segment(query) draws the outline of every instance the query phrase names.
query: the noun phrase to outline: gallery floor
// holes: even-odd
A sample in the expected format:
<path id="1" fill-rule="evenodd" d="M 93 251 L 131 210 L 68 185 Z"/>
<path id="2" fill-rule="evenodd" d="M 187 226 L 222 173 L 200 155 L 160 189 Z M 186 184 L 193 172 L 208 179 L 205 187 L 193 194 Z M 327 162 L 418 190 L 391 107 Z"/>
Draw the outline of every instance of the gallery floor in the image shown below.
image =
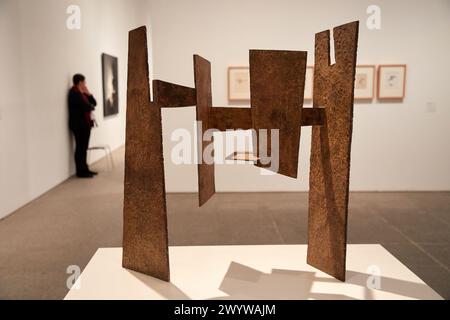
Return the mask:
<path id="1" fill-rule="evenodd" d="M 83 269 L 99 247 L 120 247 L 122 230 L 123 148 L 115 153 L 116 167 L 113 171 L 103 172 L 94 180 L 70 179 L 0 222 L 0 299 L 62 299 L 68 291 L 66 284 L 67 276 L 66 270 L 69 265 L 78 265 Z M 381 244 L 444 298 L 450 299 L 450 192 L 436 193 L 352 193 L 350 199 L 349 242 L 356 244 Z M 215 245 L 306 244 L 308 193 L 232 193 L 218 194 L 203 207 L 198 209 L 196 194 L 168 194 L 168 207 L 170 242 L 171 246 L 192 245 Z M 101 161 L 94 167 L 104 171 L 105 164 Z"/>

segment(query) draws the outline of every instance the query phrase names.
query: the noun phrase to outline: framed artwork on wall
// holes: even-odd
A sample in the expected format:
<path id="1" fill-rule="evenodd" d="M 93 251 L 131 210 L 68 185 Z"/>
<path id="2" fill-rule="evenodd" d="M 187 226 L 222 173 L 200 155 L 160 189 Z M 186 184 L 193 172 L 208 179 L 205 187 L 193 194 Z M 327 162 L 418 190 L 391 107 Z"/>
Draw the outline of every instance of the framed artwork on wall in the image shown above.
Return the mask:
<path id="1" fill-rule="evenodd" d="M 306 68 L 305 83 L 305 87 L 304 100 L 307 101 L 311 101 L 313 100 L 313 96 L 314 76 L 314 68 L 313 66 L 309 66 Z"/>
<path id="2" fill-rule="evenodd" d="M 354 96 L 355 100 L 372 100 L 374 97 L 375 70 L 375 65 L 359 65 L 356 67 L 355 82 L 355 89 Z"/>
<path id="3" fill-rule="evenodd" d="M 405 97 L 406 77 L 406 65 L 380 65 L 378 68 L 378 100 L 389 99 L 397 99 L 401 100 Z"/>
<path id="4" fill-rule="evenodd" d="M 104 117 L 112 116 L 113 115 L 118 114 L 119 110 L 118 91 L 118 58 L 114 57 L 107 54 L 102 54 L 102 68 L 103 90 L 103 103 Z"/>
<path id="5" fill-rule="evenodd" d="M 249 67 L 241 66 L 243 67 L 228 67 L 228 101 L 233 101 L 250 102 L 250 74 Z"/>

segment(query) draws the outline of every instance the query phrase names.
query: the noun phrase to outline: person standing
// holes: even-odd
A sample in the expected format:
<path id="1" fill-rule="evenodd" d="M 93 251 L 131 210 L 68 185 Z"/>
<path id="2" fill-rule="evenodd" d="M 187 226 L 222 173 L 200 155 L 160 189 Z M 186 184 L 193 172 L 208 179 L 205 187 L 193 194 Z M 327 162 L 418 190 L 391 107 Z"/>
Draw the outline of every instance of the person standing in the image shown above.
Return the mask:
<path id="1" fill-rule="evenodd" d="M 74 159 L 75 157 L 76 171 L 77 177 L 82 178 L 91 178 L 97 174 L 97 173 L 90 170 L 87 164 L 87 152 L 89 144 L 91 129 L 94 125 L 94 123 L 91 112 L 95 110 L 97 103 L 93 95 L 89 91 L 86 85 L 86 78 L 80 74 L 73 75 L 73 87 L 70 89 L 68 97 L 69 113 L 69 127 L 74 136 L 76 145 Z"/>

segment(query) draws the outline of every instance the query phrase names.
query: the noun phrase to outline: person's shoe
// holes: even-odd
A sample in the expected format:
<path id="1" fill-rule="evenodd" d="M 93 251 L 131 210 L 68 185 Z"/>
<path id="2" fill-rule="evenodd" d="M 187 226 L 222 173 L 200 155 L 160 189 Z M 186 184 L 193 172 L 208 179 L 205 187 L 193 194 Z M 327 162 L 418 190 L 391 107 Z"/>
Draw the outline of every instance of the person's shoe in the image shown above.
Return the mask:
<path id="1" fill-rule="evenodd" d="M 86 172 L 88 173 L 78 173 L 77 176 L 79 178 L 93 178 L 94 176 L 93 174 Z"/>
<path id="2" fill-rule="evenodd" d="M 88 173 L 94 176 L 98 175 L 98 172 L 92 171 L 89 170 Z"/>

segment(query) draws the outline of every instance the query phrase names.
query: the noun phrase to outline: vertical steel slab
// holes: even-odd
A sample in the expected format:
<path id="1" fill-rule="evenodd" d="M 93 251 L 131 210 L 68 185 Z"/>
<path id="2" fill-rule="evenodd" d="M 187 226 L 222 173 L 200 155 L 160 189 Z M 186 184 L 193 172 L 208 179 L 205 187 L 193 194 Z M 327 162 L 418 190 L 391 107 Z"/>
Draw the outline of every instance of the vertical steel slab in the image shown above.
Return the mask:
<path id="1" fill-rule="evenodd" d="M 267 151 L 262 154 L 270 157 L 272 153 L 270 129 L 279 129 L 279 167 L 277 173 L 297 179 L 299 146 L 300 140 L 302 112 L 304 93 L 307 53 L 302 51 L 250 50 L 250 66 L 251 100 L 253 127 L 256 131 L 253 142 L 257 157 L 261 158 L 261 148 L 259 148 L 260 134 L 259 130 L 264 129 L 268 130 L 267 135 Z M 271 164 L 264 164 L 258 161 L 257 166 L 270 169 Z"/>
<path id="2" fill-rule="evenodd" d="M 204 137 L 205 131 L 211 129 L 210 121 L 209 119 L 212 106 L 211 72 L 211 66 L 209 61 L 197 55 L 194 55 L 194 67 L 196 94 L 197 105 L 196 110 L 197 121 L 202 125 L 197 127 L 197 138 L 198 162 L 199 160 L 198 170 L 199 205 L 202 206 L 215 194 L 215 168 L 214 163 L 207 163 L 204 157 L 205 149 L 210 155 L 214 155 L 214 140 L 212 136 L 205 140 Z"/>
<path id="3" fill-rule="evenodd" d="M 308 235 L 308 252 L 307 263 L 333 276 L 341 281 L 345 281 L 345 274 L 349 186 L 350 158 L 353 117 L 354 87 L 359 23 L 357 21 L 334 28 L 335 64 L 330 65 L 330 32 L 326 31 L 316 34 L 315 43 L 315 63 L 313 108 L 324 107 L 325 114 L 323 126 L 314 126 L 312 134 L 310 181 Z"/>
<path id="4" fill-rule="evenodd" d="M 166 281 L 170 281 L 169 268 L 167 220 L 165 196 L 164 168 L 162 138 L 161 108 L 150 100 L 147 41 L 146 28 L 142 27 L 130 32 L 129 37 L 128 80 L 127 107 L 124 200 L 123 253 L 123 267 L 143 273 Z"/>

